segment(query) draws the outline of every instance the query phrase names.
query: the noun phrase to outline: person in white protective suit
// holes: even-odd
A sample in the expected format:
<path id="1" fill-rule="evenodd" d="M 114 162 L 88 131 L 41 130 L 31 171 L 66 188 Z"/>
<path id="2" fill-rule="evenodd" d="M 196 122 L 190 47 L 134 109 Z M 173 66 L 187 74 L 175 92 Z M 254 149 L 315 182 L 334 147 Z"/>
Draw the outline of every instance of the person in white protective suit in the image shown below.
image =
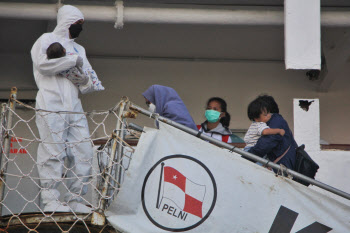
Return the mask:
<path id="1" fill-rule="evenodd" d="M 42 189 L 41 194 L 42 205 L 45 205 L 44 211 L 57 211 L 66 212 L 70 211 L 79 212 L 90 212 L 91 208 L 87 207 L 81 198 L 87 191 L 87 183 L 91 173 L 93 149 L 91 141 L 89 141 L 89 132 L 87 120 L 84 114 L 78 114 L 84 112 L 80 100 L 78 97 L 78 87 L 68 79 L 56 74 L 76 66 L 81 67 L 84 72 L 96 75 L 86 57 L 85 49 L 74 41 L 82 30 L 82 25 L 84 21 L 84 17 L 80 10 L 73 6 L 65 5 L 59 9 L 57 16 L 57 25 L 53 32 L 43 34 L 34 44 L 31 51 L 31 55 L 33 62 L 33 69 L 35 80 L 39 90 L 36 99 L 36 108 L 49 111 L 37 111 L 36 118 L 36 122 L 42 143 L 39 144 L 37 155 L 38 170 Z M 55 59 L 47 59 L 46 51 L 49 45 L 57 41 L 62 44 L 68 53 L 75 54 Z M 67 191 L 64 197 L 65 202 L 61 203 L 59 200 L 60 193 L 57 189 L 58 185 L 62 183 L 62 172 L 67 171 L 66 176 L 69 178 L 66 185 Z M 68 113 L 63 115 L 51 112 L 56 111 L 80 112 L 75 114 Z M 90 85 L 88 79 L 85 85 Z M 65 166 L 65 159 L 67 163 L 69 166 Z M 82 78 L 86 78 L 83 74 Z"/>

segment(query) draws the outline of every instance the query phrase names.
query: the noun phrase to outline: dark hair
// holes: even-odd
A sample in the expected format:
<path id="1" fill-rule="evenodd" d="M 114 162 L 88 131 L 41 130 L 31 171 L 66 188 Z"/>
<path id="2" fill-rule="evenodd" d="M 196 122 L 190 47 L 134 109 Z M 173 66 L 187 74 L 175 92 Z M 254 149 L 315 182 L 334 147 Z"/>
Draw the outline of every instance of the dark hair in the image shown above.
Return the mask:
<path id="1" fill-rule="evenodd" d="M 56 43 L 53 43 L 48 47 L 46 52 L 48 60 L 49 59 L 64 57 L 66 55 L 64 47 L 59 43 L 58 42 L 54 42 Z"/>
<path id="2" fill-rule="evenodd" d="M 264 101 L 268 104 L 267 110 L 269 111 L 267 112 L 274 113 L 279 113 L 279 108 L 273 97 L 268 95 L 261 95 L 256 99 L 260 99 Z"/>
<path id="3" fill-rule="evenodd" d="M 221 107 L 221 112 L 224 112 L 225 114 L 225 116 L 220 119 L 220 123 L 225 127 L 228 128 L 230 124 L 230 119 L 231 119 L 230 115 L 227 111 L 227 105 L 226 101 L 219 97 L 211 97 L 207 102 L 207 107 L 211 102 L 215 101 L 219 103 Z"/>
<path id="4" fill-rule="evenodd" d="M 252 121 L 253 121 L 261 116 L 259 115 L 266 111 L 267 112 L 269 113 L 270 112 L 268 108 L 268 103 L 262 99 L 257 98 L 248 105 L 247 114 L 248 114 L 248 118 Z"/>

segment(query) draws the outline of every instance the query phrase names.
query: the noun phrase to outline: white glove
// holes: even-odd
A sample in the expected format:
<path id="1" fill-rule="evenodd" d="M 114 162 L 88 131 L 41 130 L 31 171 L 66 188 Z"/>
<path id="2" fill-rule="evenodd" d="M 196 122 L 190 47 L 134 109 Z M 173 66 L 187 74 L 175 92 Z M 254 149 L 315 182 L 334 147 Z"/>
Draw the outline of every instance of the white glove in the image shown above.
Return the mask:
<path id="1" fill-rule="evenodd" d="M 64 76 L 68 79 L 74 84 L 77 85 L 86 85 L 88 83 L 90 78 L 82 72 L 81 68 L 80 67 L 76 67 L 71 69 L 70 69 L 68 73 Z"/>
<path id="2" fill-rule="evenodd" d="M 76 62 L 76 66 L 79 67 L 83 67 L 83 58 L 79 56 L 78 55 Z"/>
<path id="3" fill-rule="evenodd" d="M 82 75 L 81 85 L 85 85 L 89 83 L 90 79 L 87 75 Z"/>
<path id="4" fill-rule="evenodd" d="M 80 90 L 82 94 L 85 94 L 93 91 L 93 86 L 92 81 L 87 75 L 83 75 L 88 79 L 86 79 L 86 83 L 79 86 L 79 90 Z"/>
<path id="5" fill-rule="evenodd" d="M 83 85 L 85 85 L 89 82 L 90 78 L 89 76 L 84 73 L 81 67 L 77 67 L 77 68 L 79 71 L 81 75 L 81 80 L 80 84 Z"/>

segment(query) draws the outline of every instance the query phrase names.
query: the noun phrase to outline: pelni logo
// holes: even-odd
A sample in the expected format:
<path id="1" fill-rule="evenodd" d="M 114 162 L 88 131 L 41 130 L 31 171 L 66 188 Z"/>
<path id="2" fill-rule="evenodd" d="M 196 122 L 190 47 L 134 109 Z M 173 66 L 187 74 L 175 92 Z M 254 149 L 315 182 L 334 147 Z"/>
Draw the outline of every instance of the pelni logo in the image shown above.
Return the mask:
<path id="1" fill-rule="evenodd" d="M 184 155 L 171 155 L 160 160 L 150 169 L 145 178 L 142 190 L 142 202 L 145 213 L 151 222 L 158 227 L 165 230 L 177 232 L 193 229 L 203 223 L 209 216 L 215 206 L 217 193 L 216 184 L 213 176 L 208 168 L 200 161 L 192 157 Z"/>

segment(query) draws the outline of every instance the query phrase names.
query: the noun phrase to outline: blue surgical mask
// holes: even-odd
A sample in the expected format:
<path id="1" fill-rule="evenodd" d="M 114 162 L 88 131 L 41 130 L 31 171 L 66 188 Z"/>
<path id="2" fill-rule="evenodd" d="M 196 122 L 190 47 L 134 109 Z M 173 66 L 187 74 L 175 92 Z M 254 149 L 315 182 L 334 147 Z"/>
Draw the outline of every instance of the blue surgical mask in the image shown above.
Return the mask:
<path id="1" fill-rule="evenodd" d="M 217 111 L 213 110 L 206 110 L 205 112 L 205 116 L 208 121 L 208 122 L 213 123 L 217 122 L 219 120 L 220 116 L 221 113 Z"/>

